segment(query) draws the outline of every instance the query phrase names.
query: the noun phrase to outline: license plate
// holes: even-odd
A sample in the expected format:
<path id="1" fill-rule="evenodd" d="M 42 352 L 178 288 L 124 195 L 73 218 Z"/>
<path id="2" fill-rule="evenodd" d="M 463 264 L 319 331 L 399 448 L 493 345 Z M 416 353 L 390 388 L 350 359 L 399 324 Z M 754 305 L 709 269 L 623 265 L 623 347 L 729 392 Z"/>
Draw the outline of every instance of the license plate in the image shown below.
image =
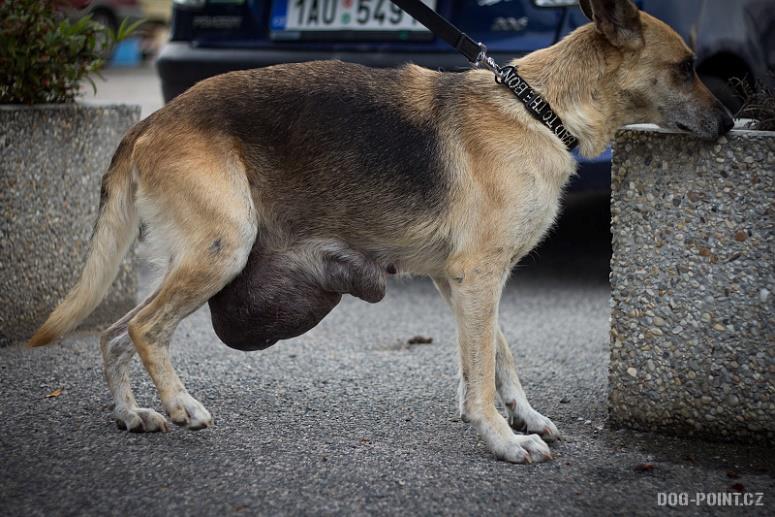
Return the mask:
<path id="1" fill-rule="evenodd" d="M 271 31 L 276 35 L 283 32 L 310 33 L 330 33 L 355 31 L 362 32 L 413 32 L 428 33 L 427 29 L 413 18 L 389 0 L 274 0 L 271 17 Z M 435 10 L 436 0 L 422 0 L 427 5 Z"/>

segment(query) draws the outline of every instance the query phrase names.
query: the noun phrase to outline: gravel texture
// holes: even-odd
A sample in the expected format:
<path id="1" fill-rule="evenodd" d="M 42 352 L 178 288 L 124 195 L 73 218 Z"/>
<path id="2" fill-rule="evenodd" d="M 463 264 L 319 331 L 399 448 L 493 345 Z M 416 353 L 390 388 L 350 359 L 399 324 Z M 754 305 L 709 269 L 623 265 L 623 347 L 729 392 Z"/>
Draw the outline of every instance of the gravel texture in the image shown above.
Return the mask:
<path id="1" fill-rule="evenodd" d="M 134 106 L 73 104 L 26 107 L 0 105 L 0 253 L 0 346 L 28 338 L 77 280 L 83 266 L 99 204 L 101 178 L 123 134 L 139 117 L 139 108 Z M 112 322 L 135 303 L 136 279 L 130 252 L 124 263 L 109 295 L 86 324 L 94 326 Z"/>
<path id="2" fill-rule="evenodd" d="M 762 493 L 762 506 L 738 507 L 679 506 L 680 515 L 771 515 L 775 494 L 775 456 L 771 449 L 749 445 L 717 444 L 608 428 L 606 407 L 608 350 L 608 208 L 606 195 L 572 205 L 550 242 L 524 260 L 507 287 L 500 309 L 501 322 L 516 358 L 523 383 L 534 406 L 556 422 L 565 439 L 552 447 L 555 461 L 525 466 L 497 462 L 469 425 L 456 416 L 456 352 L 454 322 L 446 306 L 426 279 L 390 282 L 385 300 L 374 306 L 348 297 L 312 332 L 261 352 L 241 353 L 218 343 L 204 309 L 181 323 L 172 345 L 174 364 L 190 391 L 212 411 L 216 426 L 196 433 L 175 427 L 169 434 L 141 435 L 119 431 L 111 419 L 107 389 L 102 378 L 97 338 L 92 334 L 73 335 L 57 346 L 31 350 L 13 345 L 0 350 L 0 515 L 19 516 L 140 514 L 146 517 L 176 515 L 664 515 L 659 493 Z M 140 404 L 160 409 L 159 401 L 145 371 L 136 363 L 132 376 Z M 417 335 L 433 338 L 430 344 L 408 344 Z M 62 387 L 58 397 L 46 396 Z"/>
<path id="3" fill-rule="evenodd" d="M 638 128 L 619 132 L 614 148 L 612 212 L 613 254 L 611 264 L 612 312 L 611 322 L 610 413 L 612 422 L 638 428 L 719 439 L 775 441 L 775 328 L 772 321 L 775 284 L 775 222 L 775 132 L 734 131 L 713 145 L 682 135 Z"/>

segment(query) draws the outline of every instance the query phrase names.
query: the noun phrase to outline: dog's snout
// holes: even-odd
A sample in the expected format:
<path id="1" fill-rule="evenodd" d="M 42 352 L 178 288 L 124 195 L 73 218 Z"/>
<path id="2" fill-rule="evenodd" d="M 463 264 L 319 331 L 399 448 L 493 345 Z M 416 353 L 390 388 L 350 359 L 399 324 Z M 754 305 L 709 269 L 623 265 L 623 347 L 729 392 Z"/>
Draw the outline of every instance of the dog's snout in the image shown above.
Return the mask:
<path id="1" fill-rule="evenodd" d="M 731 114 L 728 109 L 724 105 L 719 105 L 720 111 L 718 126 L 718 136 L 721 136 L 729 132 L 734 126 L 734 120 Z"/>

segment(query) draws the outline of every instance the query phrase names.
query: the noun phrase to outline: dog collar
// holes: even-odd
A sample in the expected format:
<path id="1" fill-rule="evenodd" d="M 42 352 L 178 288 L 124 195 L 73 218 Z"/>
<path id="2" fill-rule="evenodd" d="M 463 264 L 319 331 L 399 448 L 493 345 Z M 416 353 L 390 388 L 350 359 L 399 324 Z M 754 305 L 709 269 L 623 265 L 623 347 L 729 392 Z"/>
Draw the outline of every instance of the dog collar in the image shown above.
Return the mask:
<path id="1" fill-rule="evenodd" d="M 530 114 L 550 130 L 556 136 L 560 139 L 570 152 L 578 145 L 578 140 L 566 127 L 559 116 L 552 109 L 548 102 L 521 77 L 514 66 L 499 67 L 491 58 L 485 55 L 482 62 L 495 73 L 495 79 L 496 83 L 505 85 L 525 106 Z"/>
<path id="2" fill-rule="evenodd" d="M 511 66 L 500 67 L 486 53 L 486 46 L 482 43 L 478 43 L 461 31 L 445 18 L 433 10 L 420 0 L 390 0 L 427 28 L 436 36 L 444 40 L 464 56 L 475 67 L 483 66 L 494 72 L 496 82 L 509 88 L 514 94 L 525 106 L 530 114 L 543 124 L 559 138 L 570 152 L 578 145 L 578 139 L 566 128 L 561 119 L 551 108 L 548 102 L 519 75 L 515 67 Z"/>

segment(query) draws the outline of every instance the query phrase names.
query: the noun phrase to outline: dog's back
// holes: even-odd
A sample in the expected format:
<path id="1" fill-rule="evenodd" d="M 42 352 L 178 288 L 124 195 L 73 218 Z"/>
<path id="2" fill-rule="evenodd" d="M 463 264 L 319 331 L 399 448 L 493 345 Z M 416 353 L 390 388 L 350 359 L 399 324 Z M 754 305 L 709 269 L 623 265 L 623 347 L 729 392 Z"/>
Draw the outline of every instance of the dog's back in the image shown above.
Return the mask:
<path id="1" fill-rule="evenodd" d="M 245 166 L 260 219 L 269 219 L 273 230 L 301 237 L 335 236 L 357 244 L 363 249 L 380 254 L 386 245 L 384 236 L 410 238 L 415 227 L 421 234 L 418 239 L 428 241 L 427 226 L 440 219 L 448 203 L 450 160 L 443 155 L 447 152 L 443 136 L 439 134 L 440 118 L 448 115 L 444 105 L 445 95 L 436 95 L 443 75 L 411 65 L 400 69 L 375 69 L 334 61 L 277 66 L 225 74 L 201 82 L 155 115 L 155 142 L 145 152 L 167 147 L 161 139 L 173 139 L 184 147 L 187 134 L 222 135 L 232 141 Z"/>

